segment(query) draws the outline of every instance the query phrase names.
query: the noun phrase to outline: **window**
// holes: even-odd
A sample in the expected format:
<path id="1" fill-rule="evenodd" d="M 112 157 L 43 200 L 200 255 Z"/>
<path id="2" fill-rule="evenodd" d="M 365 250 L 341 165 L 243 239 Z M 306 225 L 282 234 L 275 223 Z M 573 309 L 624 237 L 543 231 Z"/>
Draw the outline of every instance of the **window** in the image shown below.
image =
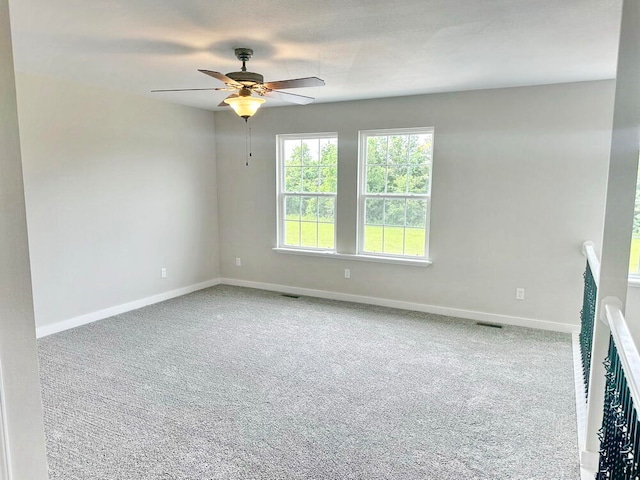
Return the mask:
<path id="1" fill-rule="evenodd" d="M 429 221 L 431 206 L 431 185 L 434 129 L 426 128 L 359 131 L 359 163 L 347 163 L 347 168 L 359 171 L 351 187 L 357 195 L 357 205 L 354 196 L 337 197 L 338 154 L 336 133 L 287 134 L 277 136 L 277 245 L 275 250 L 282 253 L 317 255 L 368 261 L 428 265 Z M 342 233 L 346 236 L 356 234 L 357 244 L 340 253 L 336 249 L 336 214 L 337 203 L 350 210 L 357 207 L 358 219 L 355 225 L 343 225 Z"/>
<path id="2" fill-rule="evenodd" d="M 289 135 L 278 135 L 278 243 L 279 247 L 335 251 L 335 214 L 337 183 L 337 134 L 333 133 L 323 134 Z"/>
<path id="3" fill-rule="evenodd" d="M 424 258 L 428 257 L 428 235 L 430 204 L 431 176 L 433 145 L 433 128 L 421 128 L 419 129 L 381 130 L 360 132 L 359 197 L 358 253 L 366 255 Z"/>
<path id="4" fill-rule="evenodd" d="M 635 206 L 634 211 L 633 224 L 629 270 L 629 274 L 634 277 L 640 278 L 640 169 L 639 167 L 636 185 Z"/>

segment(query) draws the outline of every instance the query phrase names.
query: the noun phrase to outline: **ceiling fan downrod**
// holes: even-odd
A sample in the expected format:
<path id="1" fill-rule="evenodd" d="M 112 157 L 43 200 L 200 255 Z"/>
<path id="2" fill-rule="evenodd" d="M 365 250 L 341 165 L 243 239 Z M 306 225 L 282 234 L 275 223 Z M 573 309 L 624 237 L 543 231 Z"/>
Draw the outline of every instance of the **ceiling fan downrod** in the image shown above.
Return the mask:
<path id="1" fill-rule="evenodd" d="M 246 62 L 249 61 L 253 54 L 253 50 L 249 48 L 235 48 L 234 51 L 236 56 L 238 60 L 242 61 L 242 67 L 241 71 L 245 72 L 247 71 L 246 66 Z"/>

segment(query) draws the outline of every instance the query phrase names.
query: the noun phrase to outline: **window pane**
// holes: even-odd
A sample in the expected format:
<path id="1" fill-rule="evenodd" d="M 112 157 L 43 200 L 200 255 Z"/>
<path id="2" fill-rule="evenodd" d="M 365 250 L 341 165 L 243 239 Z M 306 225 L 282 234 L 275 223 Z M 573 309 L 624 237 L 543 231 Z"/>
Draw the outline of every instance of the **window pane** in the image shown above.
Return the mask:
<path id="1" fill-rule="evenodd" d="M 425 239 L 426 233 L 424 228 L 405 228 L 405 247 L 404 251 L 405 255 L 410 255 L 425 256 Z"/>
<path id="2" fill-rule="evenodd" d="M 315 167 L 302 167 L 303 187 L 303 192 L 317 192 L 319 187 L 319 168 Z"/>
<path id="3" fill-rule="evenodd" d="M 393 135 L 389 137 L 389 141 L 388 164 L 407 164 L 408 160 L 408 137 L 405 135 Z"/>
<path id="4" fill-rule="evenodd" d="M 638 235 L 634 232 L 631 243 L 631 250 L 629 266 L 629 273 L 638 275 L 640 272 L 640 235 Z"/>
<path id="5" fill-rule="evenodd" d="M 284 156 L 284 160 L 285 166 L 301 166 L 301 140 L 285 140 L 283 143 Z"/>
<path id="6" fill-rule="evenodd" d="M 411 135 L 408 139 L 408 163 L 412 165 L 420 165 L 430 162 L 431 156 L 431 135 Z"/>
<path id="7" fill-rule="evenodd" d="M 285 216 L 287 220 L 300 220 L 300 197 L 294 196 L 285 196 Z"/>
<path id="8" fill-rule="evenodd" d="M 329 139 L 319 139 L 320 154 L 319 189 L 320 192 L 333 193 L 337 192 L 337 141 L 334 137 Z"/>
<path id="9" fill-rule="evenodd" d="M 370 225 L 382 225 L 384 220 L 384 199 L 374 199 L 368 198 L 365 202 L 365 224 Z"/>
<path id="10" fill-rule="evenodd" d="M 403 254 L 404 246 L 404 228 L 400 227 L 389 227 L 385 226 L 383 231 L 384 237 L 384 244 L 383 249 L 384 253 L 391 254 Z"/>
<path id="11" fill-rule="evenodd" d="M 333 166 L 324 166 L 320 168 L 319 189 L 320 192 L 329 193 L 337 193 L 337 166 Z"/>
<path id="12" fill-rule="evenodd" d="M 324 165 L 337 165 L 337 138 L 324 138 L 320 140 L 320 147 L 321 163 Z"/>
<path id="13" fill-rule="evenodd" d="M 298 167 L 285 167 L 284 171 L 285 175 L 285 192 L 300 192 L 302 188 L 302 183 L 301 174 L 302 170 Z"/>
<path id="14" fill-rule="evenodd" d="M 371 165 L 374 164 L 386 164 L 387 150 L 387 136 L 368 136 L 367 139 L 367 154 L 366 163 Z"/>
<path id="15" fill-rule="evenodd" d="M 333 224 L 334 222 L 335 198 L 318 198 L 318 221 L 323 222 L 329 222 Z"/>
<path id="16" fill-rule="evenodd" d="M 297 221 L 291 221 L 287 220 L 285 223 L 285 244 L 292 246 L 300 246 L 300 223 Z"/>
<path id="17" fill-rule="evenodd" d="M 301 215 L 303 220 L 317 221 L 317 211 L 318 203 L 316 197 L 301 197 Z"/>
<path id="18" fill-rule="evenodd" d="M 406 202 L 406 225 L 410 227 L 420 227 L 424 230 L 426 224 L 427 204 L 427 200 L 414 200 L 408 199 Z"/>
<path id="19" fill-rule="evenodd" d="M 312 155 L 308 145 L 304 141 L 298 140 L 293 140 L 289 141 L 285 141 L 285 153 L 286 157 L 285 166 L 294 166 L 307 165 L 312 162 Z"/>
<path id="20" fill-rule="evenodd" d="M 303 221 L 301 224 L 301 246 L 307 247 L 311 247 L 315 248 L 318 246 L 317 231 L 318 224 L 315 222 L 310 222 Z"/>
<path id="21" fill-rule="evenodd" d="M 406 193 L 407 189 L 407 178 L 408 170 L 406 166 L 401 166 L 395 167 L 391 166 L 387 168 L 387 193 Z"/>
<path id="22" fill-rule="evenodd" d="M 335 243 L 334 223 L 318 223 L 318 247 L 323 248 L 329 248 L 333 250 Z"/>
<path id="23" fill-rule="evenodd" d="M 383 226 L 377 226 L 365 225 L 364 230 L 364 250 L 368 252 L 375 253 L 383 253 L 383 247 L 382 249 L 383 242 L 382 238 L 383 236 Z"/>
<path id="24" fill-rule="evenodd" d="M 425 165 L 411 167 L 408 173 L 409 177 L 408 182 L 408 193 L 425 194 L 429 194 L 429 190 L 430 184 L 429 180 L 430 168 L 430 164 L 423 164 Z"/>
<path id="25" fill-rule="evenodd" d="M 335 249 L 335 228 L 334 224 L 335 214 L 335 198 L 290 196 L 284 198 L 285 206 L 285 245 L 318 248 Z"/>
<path id="26" fill-rule="evenodd" d="M 423 162 L 422 157 L 418 148 L 418 135 L 407 135 L 406 138 L 407 146 L 406 155 L 406 159 L 405 163 L 409 165 L 418 164 Z"/>
<path id="27" fill-rule="evenodd" d="M 426 162 L 431 162 L 432 158 L 433 134 L 422 134 L 420 135 L 416 135 L 417 140 L 418 144 L 418 149 L 424 157 Z"/>
<path id="28" fill-rule="evenodd" d="M 385 189 L 385 185 L 386 169 L 384 166 L 367 166 L 366 191 L 368 193 L 384 193 Z"/>
<path id="29" fill-rule="evenodd" d="M 319 162 L 319 151 L 320 153 L 319 145 L 320 139 L 306 139 L 302 141 L 301 147 L 302 151 L 301 157 L 302 157 L 302 165 L 312 165 L 316 166 Z"/>
<path id="30" fill-rule="evenodd" d="M 640 274 L 640 167 L 638 171 L 636 190 L 636 199 L 634 212 L 630 259 L 629 264 L 629 272 L 636 275 Z"/>
<path id="31" fill-rule="evenodd" d="M 302 215 L 303 220 L 301 223 L 301 243 L 300 245 L 304 247 L 310 247 L 317 248 L 317 242 L 318 198 L 313 197 L 302 197 L 301 201 Z"/>
<path id="32" fill-rule="evenodd" d="M 385 207 L 385 211 L 384 224 L 387 226 L 405 226 L 405 199 L 384 199 Z"/>

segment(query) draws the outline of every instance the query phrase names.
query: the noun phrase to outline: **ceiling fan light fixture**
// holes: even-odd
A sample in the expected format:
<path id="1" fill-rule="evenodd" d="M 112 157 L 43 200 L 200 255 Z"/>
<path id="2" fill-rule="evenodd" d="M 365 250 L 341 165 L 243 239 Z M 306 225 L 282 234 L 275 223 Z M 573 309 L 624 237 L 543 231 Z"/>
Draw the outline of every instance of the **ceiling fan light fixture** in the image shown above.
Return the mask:
<path id="1" fill-rule="evenodd" d="M 225 99 L 224 102 L 231 106 L 238 116 L 242 117 L 246 121 L 257 112 L 260 107 L 265 101 L 265 99 L 251 96 L 250 93 L 243 95 L 243 91 L 241 91 L 239 96 Z"/>
<path id="2" fill-rule="evenodd" d="M 247 121 L 260 107 L 265 101 L 262 97 L 274 98 L 296 104 L 305 105 L 312 102 L 314 98 L 282 91 L 295 88 L 303 88 L 325 86 L 325 81 L 317 77 L 309 77 L 268 82 L 264 83 L 264 78 L 262 74 L 247 71 L 246 62 L 253 56 L 253 50 L 249 48 L 235 48 L 236 57 L 242 62 L 242 70 L 225 74 L 211 70 L 199 69 L 199 71 L 224 83 L 226 87 L 216 88 L 197 88 L 152 90 L 152 92 L 169 92 L 207 90 L 220 90 L 229 92 L 238 91 L 222 101 L 218 106 L 222 107 L 226 105 L 231 106 L 238 115 Z M 253 98 L 252 93 L 258 95 Z"/>

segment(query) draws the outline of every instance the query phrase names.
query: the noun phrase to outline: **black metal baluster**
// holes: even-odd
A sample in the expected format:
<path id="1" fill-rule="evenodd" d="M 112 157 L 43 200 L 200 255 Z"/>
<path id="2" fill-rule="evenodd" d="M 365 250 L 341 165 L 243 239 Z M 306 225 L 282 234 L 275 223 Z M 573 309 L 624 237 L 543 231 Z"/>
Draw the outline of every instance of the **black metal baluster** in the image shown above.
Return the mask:
<path id="1" fill-rule="evenodd" d="M 584 280 L 583 307 L 580 313 L 581 317 L 581 329 L 579 337 L 583 372 L 583 379 L 585 387 L 585 396 L 588 396 L 592 344 L 596 302 L 597 298 L 597 287 L 590 267 L 588 262 L 583 276 Z"/>
<path id="2" fill-rule="evenodd" d="M 640 442 L 640 425 L 638 416 L 621 361 L 613 340 L 611 337 L 608 356 L 604 363 L 606 380 L 603 419 L 602 427 L 599 432 L 599 437 L 601 442 L 599 470 L 596 476 L 596 480 L 640 480 L 640 461 L 638 457 Z"/>

